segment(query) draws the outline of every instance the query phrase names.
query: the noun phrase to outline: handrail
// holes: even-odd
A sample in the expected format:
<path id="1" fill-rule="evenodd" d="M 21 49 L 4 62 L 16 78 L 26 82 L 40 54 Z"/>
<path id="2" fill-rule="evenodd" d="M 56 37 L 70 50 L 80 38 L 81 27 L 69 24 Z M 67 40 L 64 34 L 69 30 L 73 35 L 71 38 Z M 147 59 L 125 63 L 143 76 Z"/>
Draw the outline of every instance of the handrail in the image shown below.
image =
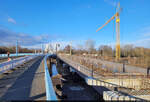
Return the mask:
<path id="1" fill-rule="evenodd" d="M 21 64 L 36 57 L 38 55 L 34 55 L 32 56 L 27 56 L 15 59 L 10 61 L 4 62 L 0 64 L 0 74 L 8 70 L 15 68 L 16 66 Z"/>
<path id="2" fill-rule="evenodd" d="M 55 100 L 56 102 L 57 99 L 56 94 L 54 90 L 51 78 L 49 72 L 47 65 L 47 60 L 48 56 L 49 56 L 51 55 L 46 55 L 44 59 L 45 73 L 45 78 L 46 92 L 46 98 L 48 101 Z"/>
<path id="3" fill-rule="evenodd" d="M 9 57 L 21 56 L 32 55 L 40 55 L 42 53 L 18 53 L 18 55 L 14 54 L 10 54 Z M 0 58 L 7 58 L 9 56 L 6 54 L 0 54 Z"/>

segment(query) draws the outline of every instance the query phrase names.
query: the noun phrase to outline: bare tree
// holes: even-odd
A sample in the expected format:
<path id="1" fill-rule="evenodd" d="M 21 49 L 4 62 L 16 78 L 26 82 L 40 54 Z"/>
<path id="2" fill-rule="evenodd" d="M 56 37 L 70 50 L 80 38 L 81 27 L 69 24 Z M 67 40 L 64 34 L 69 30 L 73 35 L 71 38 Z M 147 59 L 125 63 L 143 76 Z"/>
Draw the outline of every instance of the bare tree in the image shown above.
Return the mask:
<path id="1" fill-rule="evenodd" d="M 134 49 L 132 44 L 129 44 L 125 45 L 121 48 L 123 56 L 125 56 L 128 57 L 126 56 L 131 57 L 132 56 L 134 52 L 133 53 L 133 49 Z"/>
<path id="2" fill-rule="evenodd" d="M 78 50 L 83 50 L 84 49 L 83 46 L 84 45 L 78 44 L 77 47 Z"/>
<path id="3" fill-rule="evenodd" d="M 90 39 L 88 39 L 85 43 L 85 47 L 88 52 L 92 52 L 95 51 L 95 41 Z"/>
<path id="4" fill-rule="evenodd" d="M 112 46 L 102 45 L 101 45 L 98 50 L 100 52 L 98 53 L 104 56 L 113 56 L 113 51 L 111 47 Z"/>
<path id="5" fill-rule="evenodd" d="M 66 53 L 70 53 L 70 47 L 71 49 L 70 45 L 66 45 L 68 46 L 65 46 L 64 51 Z"/>

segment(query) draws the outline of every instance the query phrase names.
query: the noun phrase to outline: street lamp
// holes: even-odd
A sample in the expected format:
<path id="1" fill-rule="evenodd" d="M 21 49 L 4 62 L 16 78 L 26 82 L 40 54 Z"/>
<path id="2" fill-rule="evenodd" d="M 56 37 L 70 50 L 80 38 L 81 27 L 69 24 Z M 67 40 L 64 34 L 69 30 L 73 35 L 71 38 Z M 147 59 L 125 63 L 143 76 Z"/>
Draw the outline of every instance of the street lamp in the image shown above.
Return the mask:
<path id="1" fill-rule="evenodd" d="M 60 44 L 56 44 L 56 56 L 57 54 L 57 47 L 60 47 Z"/>

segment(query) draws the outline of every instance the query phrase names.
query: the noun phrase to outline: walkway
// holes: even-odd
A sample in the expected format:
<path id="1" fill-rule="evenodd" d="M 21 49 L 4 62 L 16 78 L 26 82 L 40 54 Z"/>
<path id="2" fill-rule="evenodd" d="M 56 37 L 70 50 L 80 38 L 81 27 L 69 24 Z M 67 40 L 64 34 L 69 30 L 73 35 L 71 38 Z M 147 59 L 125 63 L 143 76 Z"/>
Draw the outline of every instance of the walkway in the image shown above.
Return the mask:
<path id="1" fill-rule="evenodd" d="M 26 63 L 24 67 L 16 68 L 16 70 L 12 71 L 13 72 L 7 75 L 3 75 L 1 79 L 0 77 L 0 100 L 46 100 L 45 83 L 44 76 L 45 78 L 44 69 L 44 64 L 43 57 L 39 57 L 27 63 Z"/>

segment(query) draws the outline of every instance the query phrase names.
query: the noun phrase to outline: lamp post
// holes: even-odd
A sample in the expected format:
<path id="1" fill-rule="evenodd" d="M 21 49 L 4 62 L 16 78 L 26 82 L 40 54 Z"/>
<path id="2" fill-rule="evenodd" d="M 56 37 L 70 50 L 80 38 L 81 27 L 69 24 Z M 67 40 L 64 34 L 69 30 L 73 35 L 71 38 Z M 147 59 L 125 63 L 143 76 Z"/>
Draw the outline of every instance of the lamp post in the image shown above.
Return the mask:
<path id="1" fill-rule="evenodd" d="M 72 43 L 70 43 L 70 55 L 72 55 Z"/>
<path id="2" fill-rule="evenodd" d="M 60 44 L 56 44 L 56 56 L 57 54 L 57 47 L 60 47 Z"/>
<path id="3" fill-rule="evenodd" d="M 18 39 L 16 42 L 16 56 L 18 56 Z"/>

